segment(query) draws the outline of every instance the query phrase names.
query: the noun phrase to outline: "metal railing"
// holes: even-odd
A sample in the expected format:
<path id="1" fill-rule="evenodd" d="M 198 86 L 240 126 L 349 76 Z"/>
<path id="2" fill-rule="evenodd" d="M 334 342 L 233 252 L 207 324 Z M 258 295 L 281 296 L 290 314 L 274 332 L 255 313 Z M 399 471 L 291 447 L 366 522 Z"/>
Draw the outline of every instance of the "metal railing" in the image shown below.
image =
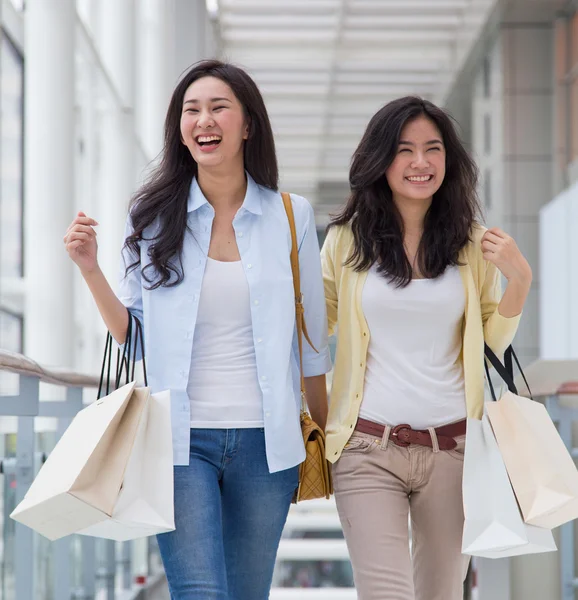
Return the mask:
<path id="1" fill-rule="evenodd" d="M 98 386 L 98 378 L 60 369 L 46 369 L 27 357 L 0 349 L 0 374 L 5 382 L 8 373 L 14 374 L 16 392 L 0 396 L 0 493 L 0 557 L 0 597 L 5 600 L 134 600 L 153 597 L 146 590 L 162 583 L 163 573 L 154 538 L 121 543 L 82 536 L 70 536 L 51 543 L 26 527 L 9 519 L 9 515 L 16 505 L 21 501 L 50 450 L 66 429 L 78 411 L 84 407 L 83 397 L 91 395 L 90 391 Z M 64 400 L 40 400 L 41 384 L 64 387 Z M 53 418 L 56 422 L 54 433 L 41 433 L 37 426 L 39 418 Z"/>

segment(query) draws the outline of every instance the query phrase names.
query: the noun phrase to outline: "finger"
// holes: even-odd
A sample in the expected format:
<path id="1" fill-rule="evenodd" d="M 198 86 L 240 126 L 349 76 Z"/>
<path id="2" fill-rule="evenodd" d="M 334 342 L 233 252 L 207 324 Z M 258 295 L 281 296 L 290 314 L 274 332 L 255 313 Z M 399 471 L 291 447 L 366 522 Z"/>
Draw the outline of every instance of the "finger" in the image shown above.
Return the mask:
<path id="1" fill-rule="evenodd" d="M 84 242 L 88 241 L 94 238 L 94 236 L 92 236 L 86 233 L 82 232 L 73 232 L 75 231 L 71 232 L 67 235 L 67 242 L 71 242 L 75 240 L 80 240 Z"/>
<path id="2" fill-rule="evenodd" d="M 74 241 L 67 244 L 66 246 L 66 250 L 69 251 L 77 248 L 83 245 L 85 243 L 84 242 L 77 240 L 79 241 Z"/>
<path id="3" fill-rule="evenodd" d="M 495 252 L 499 249 L 499 245 L 489 240 L 484 240 L 482 243 L 482 250 L 484 251 Z"/>
<path id="4" fill-rule="evenodd" d="M 498 245 L 503 242 L 507 240 L 508 236 L 504 237 L 502 237 L 492 232 L 488 231 L 483 235 L 482 241 L 487 241 L 495 244 Z"/>
<path id="5" fill-rule="evenodd" d="M 508 237 L 508 236 L 501 228 L 497 227 L 494 227 L 487 230 L 486 233 L 490 233 L 499 237 L 504 238 Z"/>
<path id="6" fill-rule="evenodd" d="M 99 225 L 98 222 L 91 218 L 87 217 L 76 217 L 72 223 L 69 226 L 66 233 L 70 232 L 74 227 L 78 225 L 89 226 L 94 227 Z"/>
<path id="7" fill-rule="evenodd" d="M 73 220 L 72 224 L 80 224 L 96 226 L 99 224 L 96 220 L 91 217 L 87 216 L 83 213 L 79 213 L 75 219 Z"/>
<path id="8" fill-rule="evenodd" d="M 91 235 L 97 236 L 97 232 L 93 228 L 92 226 L 77 224 L 70 230 L 73 231 L 77 231 L 87 233 Z"/>
<path id="9" fill-rule="evenodd" d="M 484 259 L 490 262 L 495 263 L 496 255 L 495 253 L 486 251 L 482 253 Z"/>

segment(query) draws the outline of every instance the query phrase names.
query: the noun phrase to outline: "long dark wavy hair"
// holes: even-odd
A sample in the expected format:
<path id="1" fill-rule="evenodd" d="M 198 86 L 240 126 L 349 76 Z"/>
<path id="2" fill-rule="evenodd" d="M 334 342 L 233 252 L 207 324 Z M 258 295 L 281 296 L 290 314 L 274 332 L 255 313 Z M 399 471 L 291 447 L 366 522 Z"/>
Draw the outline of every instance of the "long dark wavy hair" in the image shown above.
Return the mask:
<path id="1" fill-rule="evenodd" d="M 404 248 L 404 228 L 401 216 L 393 200 L 392 192 L 386 178 L 386 171 L 395 159 L 402 130 L 405 125 L 423 115 L 434 123 L 441 133 L 446 151 L 446 173 L 442 184 L 436 193 L 425 217 L 424 228 L 416 259 L 420 273 L 427 278 L 439 277 L 448 266 L 459 264 L 459 252 L 469 242 L 472 228 L 481 213 L 477 193 L 478 169 L 462 143 L 454 127 L 451 117 L 433 103 L 417 97 L 404 97 L 388 103 L 373 116 L 353 156 L 349 177 L 351 194 L 343 210 L 333 218 L 329 226 L 350 225 L 354 236 L 354 249 L 346 264 L 358 271 L 366 270 L 376 263 L 378 272 L 399 287 L 406 287 L 412 280 L 413 270 Z"/>
<path id="2" fill-rule="evenodd" d="M 194 65 L 184 74 L 172 94 L 164 125 L 164 145 L 159 164 L 132 199 L 130 210 L 133 232 L 125 241 L 125 246 L 134 257 L 134 262 L 126 266 L 126 273 L 140 266 L 140 243 L 145 229 L 159 218 L 160 226 L 148 249 L 150 261 L 141 273 L 151 290 L 161 286 L 170 287 L 177 285 L 183 280 L 182 251 L 187 225 L 187 200 L 193 177 L 197 175 L 198 167 L 181 138 L 180 123 L 184 95 L 191 84 L 201 78 L 209 76 L 219 78 L 228 85 L 242 106 L 249 126 L 249 135 L 244 144 L 244 167 L 256 183 L 276 191 L 278 186 L 278 168 L 272 131 L 264 101 L 256 84 L 246 72 L 236 66 L 216 60 L 205 60 Z"/>

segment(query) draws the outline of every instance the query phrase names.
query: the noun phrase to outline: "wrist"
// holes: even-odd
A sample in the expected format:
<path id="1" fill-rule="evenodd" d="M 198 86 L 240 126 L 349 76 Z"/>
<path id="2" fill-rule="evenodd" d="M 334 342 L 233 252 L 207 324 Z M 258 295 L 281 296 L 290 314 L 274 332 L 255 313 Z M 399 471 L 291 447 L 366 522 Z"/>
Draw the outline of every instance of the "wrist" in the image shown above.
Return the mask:
<path id="1" fill-rule="evenodd" d="M 84 278 L 86 282 L 88 282 L 102 275 L 102 273 L 98 264 L 97 264 L 91 269 L 80 269 L 82 277 Z"/>

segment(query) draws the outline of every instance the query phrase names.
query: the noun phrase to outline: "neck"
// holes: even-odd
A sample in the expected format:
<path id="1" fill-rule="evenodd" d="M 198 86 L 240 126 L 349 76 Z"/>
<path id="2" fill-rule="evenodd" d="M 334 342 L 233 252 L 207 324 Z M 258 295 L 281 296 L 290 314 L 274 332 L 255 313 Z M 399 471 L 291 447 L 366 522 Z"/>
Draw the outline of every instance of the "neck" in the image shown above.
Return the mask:
<path id="1" fill-rule="evenodd" d="M 404 198 L 402 199 L 394 197 L 394 202 L 400 214 L 403 223 L 404 237 L 421 237 L 424 227 L 425 216 L 431 205 L 433 198 L 425 200 L 420 200 Z"/>
<path id="2" fill-rule="evenodd" d="M 247 182 L 244 169 L 243 168 L 221 172 L 214 170 L 209 171 L 199 167 L 197 177 L 198 183 L 206 199 L 215 209 L 224 208 L 236 208 L 240 207 L 244 200 L 247 188 Z"/>

